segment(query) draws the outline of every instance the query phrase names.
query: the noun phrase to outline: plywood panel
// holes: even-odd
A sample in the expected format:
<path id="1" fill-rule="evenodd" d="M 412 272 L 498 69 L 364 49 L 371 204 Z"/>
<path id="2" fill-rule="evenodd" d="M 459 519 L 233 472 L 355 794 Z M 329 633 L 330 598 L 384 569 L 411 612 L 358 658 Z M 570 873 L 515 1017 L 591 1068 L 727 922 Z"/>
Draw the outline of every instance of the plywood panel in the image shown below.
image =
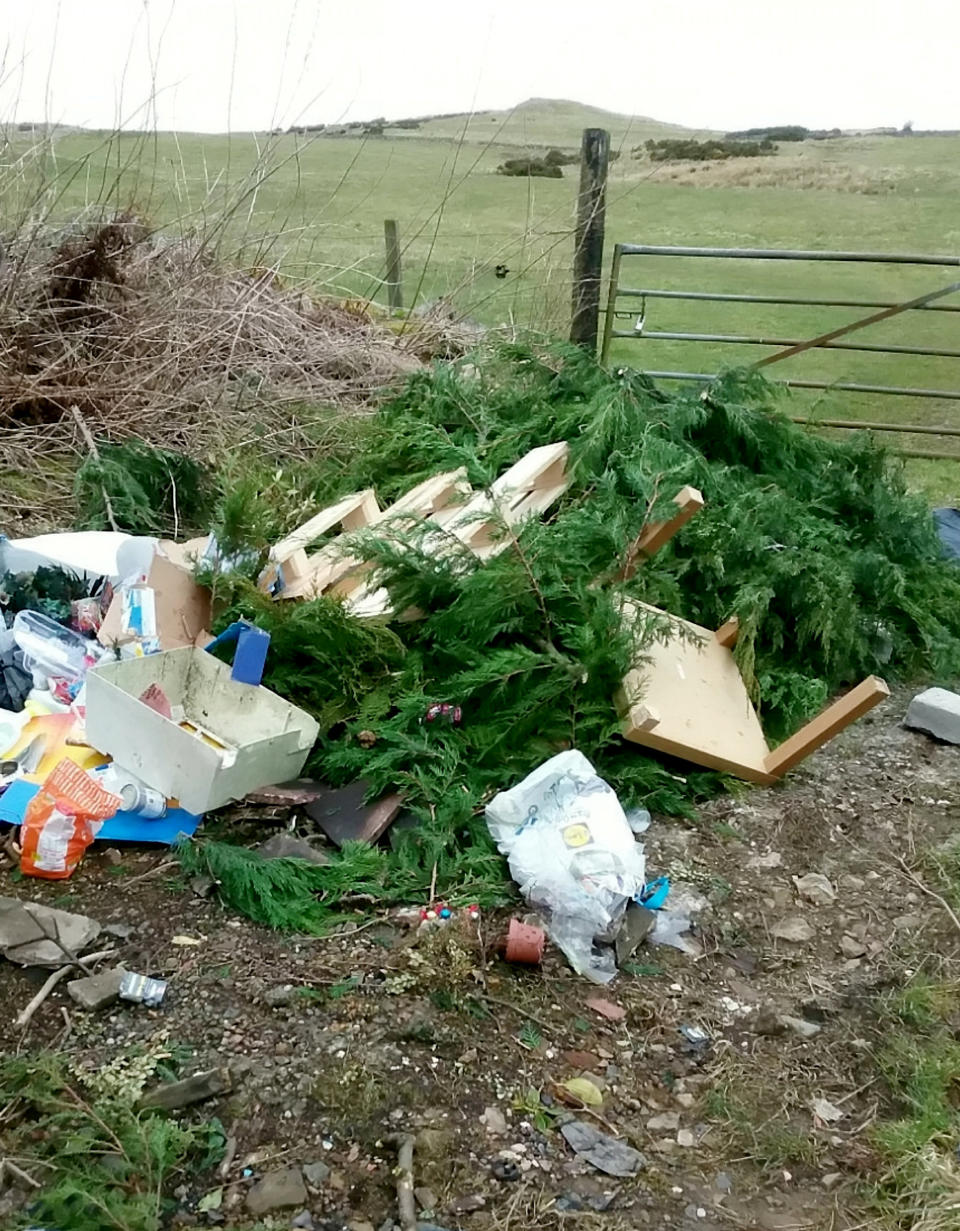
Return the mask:
<path id="1" fill-rule="evenodd" d="M 653 620 L 662 628 L 654 643 L 643 648 L 643 661 L 625 677 L 621 705 L 624 710 L 624 735 L 630 741 L 763 784 L 774 780 L 764 765 L 769 752 L 761 727 L 730 649 L 718 641 L 713 631 L 640 603 L 626 606 L 625 619 Z"/>

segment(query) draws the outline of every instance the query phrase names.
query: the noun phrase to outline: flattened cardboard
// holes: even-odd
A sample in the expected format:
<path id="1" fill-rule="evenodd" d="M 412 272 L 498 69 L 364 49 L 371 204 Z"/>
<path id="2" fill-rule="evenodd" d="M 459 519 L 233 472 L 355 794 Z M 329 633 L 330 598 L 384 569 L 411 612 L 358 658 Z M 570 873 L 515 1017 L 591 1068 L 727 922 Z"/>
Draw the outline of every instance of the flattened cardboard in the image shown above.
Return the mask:
<path id="1" fill-rule="evenodd" d="M 157 634 L 162 651 L 191 646 L 208 630 L 212 621 L 210 592 L 193 580 L 183 546 L 159 542 L 147 572 L 147 583 L 155 592 Z M 133 634 L 124 632 L 122 625 L 122 595 L 118 592 L 114 596 L 97 637 L 104 646 L 122 645 L 134 640 Z"/>

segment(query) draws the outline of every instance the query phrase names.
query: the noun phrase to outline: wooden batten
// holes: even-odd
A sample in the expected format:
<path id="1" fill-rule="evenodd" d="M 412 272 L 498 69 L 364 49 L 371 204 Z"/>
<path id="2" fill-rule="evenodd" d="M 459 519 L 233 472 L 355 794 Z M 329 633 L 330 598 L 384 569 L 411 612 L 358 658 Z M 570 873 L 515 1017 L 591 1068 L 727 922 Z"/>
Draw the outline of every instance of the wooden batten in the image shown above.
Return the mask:
<path id="1" fill-rule="evenodd" d="M 765 764 L 767 772 L 777 778 L 783 775 L 842 730 L 889 696 L 889 689 L 884 680 L 871 675 L 845 695 L 833 703 L 768 755 Z"/>

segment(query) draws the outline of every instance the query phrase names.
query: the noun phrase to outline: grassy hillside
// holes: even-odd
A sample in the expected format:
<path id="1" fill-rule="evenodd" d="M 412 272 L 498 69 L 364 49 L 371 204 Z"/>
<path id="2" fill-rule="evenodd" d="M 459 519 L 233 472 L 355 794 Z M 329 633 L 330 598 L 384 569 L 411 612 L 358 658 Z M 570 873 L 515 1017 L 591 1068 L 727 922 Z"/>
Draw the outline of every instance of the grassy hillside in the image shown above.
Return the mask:
<path id="1" fill-rule="evenodd" d="M 407 131 L 406 136 L 463 140 L 474 145 L 492 141 L 530 149 L 556 147 L 573 149 L 578 148 L 583 127 L 600 127 L 610 131 L 612 148 L 629 147 L 650 138 L 695 135 L 693 130 L 642 116 L 628 116 L 567 100 L 530 99 L 509 110 L 481 112 L 468 116 L 451 116 L 422 122 L 420 129 Z M 391 134 L 404 131 L 390 129 Z"/>
<path id="2" fill-rule="evenodd" d="M 505 115 L 428 121 L 421 129 L 375 137 L 133 136 L 61 134 L 41 169 L 32 157 L 7 174 L 2 196 L 7 220 L 34 201 L 41 182 L 47 185 L 44 207 L 61 217 L 103 201 L 137 208 L 165 227 L 206 229 L 246 264 L 278 264 L 285 274 L 337 295 L 382 297 L 384 217 L 397 218 L 403 245 L 405 303 L 449 296 L 459 311 L 488 324 L 566 331 L 577 168 L 566 168 L 563 180 L 511 179 L 496 174 L 497 165 L 524 144 L 574 147 L 583 126 L 606 123 L 624 152 L 612 169 L 608 198 L 607 240 L 683 245 L 796 247 L 960 253 L 960 230 L 955 205 L 960 185 L 960 138 L 861 137 L 782 146 L 776 157 L 712 164 L 654 164 L 629 152 L 648 135 L 680 130 L 566 103 L 533 101 Z M 630 263 L 627 281 L 636 286 L 815 295 L 836 291 L 854 297 L 902 300 L 953 281 L 954 271 L 927 268 L 698 262 L 649 258 Z M 855 317 L 855 310 L 745 308 L 649 300 L 646 329 L 805 338 Z M 792 372 L 833 380 L 960 388 L 960 360 L 835 351 L 792 360 Z M 770 352 L 762 347 L 624 340 L 614 347 L 613 359 L 656 369 L 712 370 Z M 960 402 L 826 396 L 816 404 L 827 415 L 871 420 L 908 417 L 931 424 L 960 422 Z M 956 315 L 916 313 L 875 329 L 868 339 L 960 349 Z M 960 498 L 960 467 L 922 462 L 913 469 L 939 498 Z M 949 442 L 927 437 L 916 445 L 957 447 Z M 493 272 L 499 263 L 510 269 L 502 281 Z M 798 410 L 813 400 L 797 394 Z"/>

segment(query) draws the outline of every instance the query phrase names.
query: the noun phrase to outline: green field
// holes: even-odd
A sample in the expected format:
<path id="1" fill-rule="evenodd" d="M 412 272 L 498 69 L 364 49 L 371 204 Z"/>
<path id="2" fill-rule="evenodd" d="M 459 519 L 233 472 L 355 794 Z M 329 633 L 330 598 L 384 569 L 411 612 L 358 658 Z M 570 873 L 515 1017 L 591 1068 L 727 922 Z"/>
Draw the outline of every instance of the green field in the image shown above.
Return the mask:
<path id="1" fill-rule="evenodd" d="M 61 133 L 40 170 L 32 158 L 6 172 L 5 211 L 10 218 L 46 185 L 45 207 L 58 216 L 103 203 L 136 207 L 161 226 L 205 229 L 247 264 L 277 264 L 284 273 L 334 295 L 383 298 L 383 219 L 396 218 L 400 227 L 406 305 L 449 295 L 457 310 L 488 325 L 566 331 L 569 312 L 571 250 L 577 167 L 567 167 L 561 180 L 509 178 L 495 174 L 499 163 L 523 150 L 576 149 L 584 125 L 605 125 L 621 155 L 612 168 L 607 215 L 608 250 L 614 241 L 676 245 L 817 248 L 954 254 L 960 250 L 955 203 L 960 185 L 960 138 L 853 137 L 781 146 L 777 157 L 676 167 L 631 155 L 646 138 L 684 132 L 676 126 L 615 115 L 571 103 L 534 101 L 507 113 L 488 112 L 424 122 L 418 130 L 387 129 L 384 137 L 239 134 L 228 136 Z M 944 286 L 955 278 L 949 269 L 633 258 L 625 269 L 625 283 L 656 288 L 901 300 Z M 862 315 L 856 309 L 786 308 L 647 301 L 645 329 L 805 338 Z M 822 350 L 784 364 L 782 374 L 841 381 L 960 389 L 960 360 Z M 960 403 L 943 399 L 907 399 L 831 393 L 817 398 L 797 393 L 791 400 L 798 414 L 813 408 L 826 417 L 960 425 Z M 754 346 L 625 341 L 615 344 L 612 359 L 652 369 L 711 371 L 769 353 Z M 959 349 L 956 314 L 912 313 L 859 335 L 865 341 Z M 911 472 L 938 500 L 960 497 L 960 467 L 946 462 L 911 462 Z M 930 436 L 912 439 L 914 447 L 960 452 L 960 442 Z M 502 262 L 511 272 L 499 281 L 493 269 Z"/>

